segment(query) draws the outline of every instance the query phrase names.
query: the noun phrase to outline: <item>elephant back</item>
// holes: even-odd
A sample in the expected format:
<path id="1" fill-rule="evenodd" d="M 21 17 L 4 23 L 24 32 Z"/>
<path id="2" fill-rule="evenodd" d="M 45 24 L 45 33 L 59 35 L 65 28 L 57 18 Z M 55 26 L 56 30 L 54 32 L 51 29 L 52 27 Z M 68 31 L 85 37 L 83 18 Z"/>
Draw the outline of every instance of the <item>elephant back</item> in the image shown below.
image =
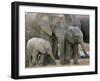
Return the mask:
<path id="1" fill-rule="evenodd" d="M 47 49 L 51 49 L 50 43 L 46 40 L 42 38 L 38 38 L 34 37 L 29 40 L 28 41 L 27 45 L 27 49 L 32 50 L 36 50 L 43 54 L 47 54 L 45 53 L 49 50 Z"/>

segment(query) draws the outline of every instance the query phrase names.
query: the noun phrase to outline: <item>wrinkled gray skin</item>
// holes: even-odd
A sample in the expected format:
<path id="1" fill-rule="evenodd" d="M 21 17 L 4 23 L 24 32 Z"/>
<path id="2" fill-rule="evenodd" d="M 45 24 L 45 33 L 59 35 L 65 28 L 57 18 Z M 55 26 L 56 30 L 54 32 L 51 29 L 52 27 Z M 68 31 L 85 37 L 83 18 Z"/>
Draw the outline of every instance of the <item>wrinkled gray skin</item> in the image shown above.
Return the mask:
<path id="1" fill-rule="evenodd" d="M 30 39 L 29 39 L 27 43 L 27 51 L 29 62 L 29 67 L 33 65 L 43 65 L 44 63 L 43 62 L 45 58 L 45 54 L 46 55 L 50 56 L 48 57 L 52 59 L 54 64 L 56 64 L 55 58 L 54 57 L 52 53 L 52 49 L 50 43 L 46 40 L 42 39 L 44 38 L 38 38 L 34 37 Z M 40 57 L 40 58 L 39 59 L 39 57 Z"/>
<path id="2" fill-rule="evenodd" d="M 75 64 L 79 64 L 78 60 L 79 56 L 79 49 L 78 45 L 80 44 L 85 54 L 87 55 L 87 54 L 84 47 L 83 39 L 83 35 L 80 29 L 78 28 L 80 27 L 74 27 L 72 26 L 68 28 L 65 34 L 65 52 L 64 61 L 65 63 L 63 64 L 71 64 L 71 56 L 73 60 L 74 65 Z"/>
<path id="3" fill-rule="evenodd" d="M 40 37 L 44 39 L 49 41 L 51 45 L 53 54 L 55 58 L 58 58 L 58 47 L 60 50 L 60 54 L 59 59 L 60 57 L 60 63 L 63 64 L 64 62 L 64 39 L 65 31 L 66 31 L 68 27 L 72 26 L 76 27 L 77 25 L 80 29 L 81 27 L 80 20 L 78 16 L 77 15 L 69 14 L 71 15 L 67 14 L 66 15 L 54 14 L 50 14 L 52 13 L 48 14 L 44 13 L 43 14 L 39 13 L 41 14 L 37 13 L 39 14 L 35 13 L 29 13 L 25 15 L 25 28 L 26 32 L 25 30 L 26 34 L 25 32 L 26 42 L 25 40 L 26 44 L 28 40 L 33 37 Z M 28 61 L 27 57 L 27 53 L 26 56 L 26 67 L 27 65 L 27 59 Z"/>
<path id="4" fill-rule="evenodd" d="M 57 14 L 51 16 L 50 14 L 50 21 L 51 19 L 50 23 L 52 28 L 52 32 L 54 33 L 57 38 L 57 40 L 53 41 L 56 43 L 55 46 L 56 47 L 60 48 L 59 49 L 59 53 L 60 51 L 59 55 L 60 63 L 63 64 L 64 60 L 63 61 L 64 55 L 64 34 L 67 29 L 67 25 L 66 24 L 64 15 L 55 15 Z M 56 54 L 56 53 L 55 52 L 55 54 Z M 58 54 L 57 55 L 58 57 Z"/>

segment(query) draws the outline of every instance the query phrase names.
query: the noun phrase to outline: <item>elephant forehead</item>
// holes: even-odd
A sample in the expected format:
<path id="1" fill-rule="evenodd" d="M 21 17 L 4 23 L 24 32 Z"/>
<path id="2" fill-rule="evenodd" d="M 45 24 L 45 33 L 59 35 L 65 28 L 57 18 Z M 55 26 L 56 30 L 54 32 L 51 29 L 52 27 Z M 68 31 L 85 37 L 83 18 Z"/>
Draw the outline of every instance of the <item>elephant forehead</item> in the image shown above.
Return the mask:
<path id="1" fill-rule="evenodd" d="M 78 35 L 82 35 L 82 33 L 79 27 L 75 26 L 77 27 L 70 27 L 70 31 L 71 30 L 73 34 L 77 36 Z"/>
<path id="2" fill-rule="evenodd" d="M 82 32 L 79 30 L 74 30 L 73 32 L 75 36 L 83 36 Z"/>
<path id="3" fill-rule="evenodd" d="M 39 19 L 43 21 L 48 21 L 49 19 L 49 17 L 48 16 L 44 16 Z"/>
<path id="4" fill-rule="evenodd" d="M 64 15 L 58 15 L 58 18 L 62 20 L 65 19 Z"/>
<path id="5" fill-rule="evenodd" d="M 52 18 L 52 22 L 60 22 L 65 20 L 65 19 L 64 15 L 58 14 L 60 15 L 54 15 Z"/>
<path id="6" fill-rule="evenodd" d="M 39 26 L 40 26 L 42 30 L 44 30 L 47 34 L 52 35 L 52 30 L 49 25 L 49 20 L 48 16 L 44 16 L 40 18 L 42 19 L 39 20 Z"/>

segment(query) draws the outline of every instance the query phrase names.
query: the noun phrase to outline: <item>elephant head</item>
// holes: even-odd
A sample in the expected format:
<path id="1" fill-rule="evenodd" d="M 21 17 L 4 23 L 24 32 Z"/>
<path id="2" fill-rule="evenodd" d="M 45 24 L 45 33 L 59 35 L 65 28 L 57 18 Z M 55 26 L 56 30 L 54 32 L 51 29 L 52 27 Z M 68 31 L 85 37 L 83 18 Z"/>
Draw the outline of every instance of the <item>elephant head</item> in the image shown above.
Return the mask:
<path id="1" fill-rule="evenodd" d="M 38 27 L 40 27 L 40 32 L 42 36 L 43 39 L 45 35 L 47 39 L 48 36 L 51 40 L 53 50 L 54 54 L 53 52 L 54 56 L 57 55 L 58 51 L 57 53 L 58 45 L 59 43 L 59 47 L 60 51 L 62 51 L 64 50 L 60 48 L 63 48 L 64 35 L 64 31 L 67 29 L 64 15 L 60 14 L 38 14 L 36 18 L 37 19 Z"/>
<path id="2" fill-rule="evenodd" d="M 78 28 L 80 27 L 75 26 L 77 27 L 70 26 L 66 32 L 66 37 L 65 35 L 66 39 L 67 40 L 71 43 L 73 44 L 76 43 L 80 44 L 83 43 L 83 35 L 80 29 Z"/>
<path id="3" fill-rule="evenodd" d="M 44 31 L 49 35 L 51 36 L 52 34 L 52 30 L 50 26 L 49 21 L 50 21 L 48 15 L 47 14 L 43 14 L 39 13 L 41 14 L 37 14 L 36 18 L 36 22 L 40 28 Z"/>
<path id="4" fill-rule="evenodd" d="M 65 14 L 65 16 L 64 14 L 67 26 L 79 26 L 77 27 L 81 28 L 81 23 L 79 18 L 78 15 L 72 14 Z"/>
<path id="5" fill-rule="evenodd" d="M 46 32 L 47 34 L 51 36 L 53 32 L 54 33 L 57 35 L 56 32 L 58 33 L 63 32 L 60 30 L 64 30 L 63 29 L 66 25 L 65 19 L 64 15 L 58 14 L 38 14 L 36 18 L 36 20 L 40 28 Z"/>

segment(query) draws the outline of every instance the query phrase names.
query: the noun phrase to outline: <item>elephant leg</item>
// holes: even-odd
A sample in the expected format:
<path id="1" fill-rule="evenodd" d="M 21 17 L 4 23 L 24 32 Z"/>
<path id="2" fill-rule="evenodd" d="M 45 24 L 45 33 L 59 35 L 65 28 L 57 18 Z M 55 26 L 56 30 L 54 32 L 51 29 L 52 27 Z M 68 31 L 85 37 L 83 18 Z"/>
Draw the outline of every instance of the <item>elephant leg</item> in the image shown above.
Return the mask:
<path id="1" fill-rule="evenodd" d="M 32 67 L 32 55 L 31 50 L 28 49 L 27 51 L 27 55 L 28 59 L 27 58 L 28 62 L 28 66 L 31 67 Z"/>
<path id="2" fill-rule="evenodd" d="M 38 52 L 36 49 L 34 49 L 32 55 L 32 65 L 36 65 L 36 64 L 38 60 L 37 58 Z"/>
<path id="3" fill-rule="evenodd" d="M 67 41 L 66 40 L 66 44 L 65 53 L 65 63 L 67 64 L 71 64 L 71 57 L 72 53 L 71 55 L 72 51 L 72 45 Z"/>
<path id="4" fill-rule="evenodd" d="M 32 67 L 32 61 L 31 57 L 33 56 L 30 55 L 28 56 L 29 60 L 29 67 Z"/>
<path id="5" fill-rule="evenodd" d="M 62 42 L 60 43 L 59 44 L 60 55 L 59 59 L 60 57 L 60 62 L 61 64 L 65 64 L 65 60 L 64 57 L 65 59 L 64 48 L 64 42 Z"/>
<path id="6" fill-rule="evenodd" d="M 74 64 L 79 64 L 78 60 L 79 56 L 79 49 L 78 44 L 74 44 L 73 53 L 74 53 L 73 56 L 74 54 L 73 59 Z"/>
<path id="7" fill-rule="evenodd" d="M 44 65 L 44 61 L 45 55 L 44 54 L 40 54 L 39 62 L 39 66 L 43 66 Z"/>
<path id="8" fill-rule="evenodd" d="M 49 54 L 49 62 L 50 60 L 51 64 L 56 65 L 56 60 L 53 55 L 54 54 Z"/>
<path id="9" fill-rule="evenodd" d="M 52 50 L 54 56 L 57 60 L 59 58 L 58 55 L 58 43 L 55 39 L 55 41 L 53 41 Z"/>
<path id="10" fill-rule="evenodd" d="M 58 59 L 59 58 L 58 53 L 58 41 L 56 36 L 55 35 L 54 33 L 52 36 L 52 51 L 55 58 Z"/>
<path id="11" fill-rule="evenodd" d="M 52 48 L 51 47 L 47 49 L 50 49 L 48 50 L 47 50 L 46 54 L 48 58 L 47 60 L 48 64 L 50 62 L 52 64 L 56 64 L 56 60 L 52 52 Z"/>
<path id="12" fill-rule="evenodd" d="M 25 51 L 25 67 L 28 67 L 29 66 L 29 62 L 27 53 Z"/>

